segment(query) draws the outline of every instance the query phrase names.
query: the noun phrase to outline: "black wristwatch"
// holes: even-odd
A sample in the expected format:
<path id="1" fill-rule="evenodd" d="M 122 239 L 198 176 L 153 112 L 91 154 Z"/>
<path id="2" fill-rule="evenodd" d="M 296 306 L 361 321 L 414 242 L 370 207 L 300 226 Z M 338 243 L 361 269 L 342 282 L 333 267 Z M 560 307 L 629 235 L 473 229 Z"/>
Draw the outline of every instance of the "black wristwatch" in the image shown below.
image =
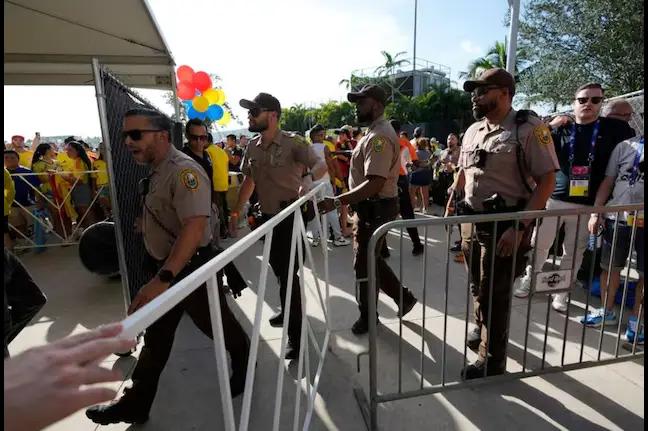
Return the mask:
<path id="1" fill-rule="evenodd" d="M 171 283 L 175 277 L 175 276 L 170 270 L 164 269 L 162 269 L 158 271 L 157 275 L 160 280 L 161 281 L 165 283 Z"/>

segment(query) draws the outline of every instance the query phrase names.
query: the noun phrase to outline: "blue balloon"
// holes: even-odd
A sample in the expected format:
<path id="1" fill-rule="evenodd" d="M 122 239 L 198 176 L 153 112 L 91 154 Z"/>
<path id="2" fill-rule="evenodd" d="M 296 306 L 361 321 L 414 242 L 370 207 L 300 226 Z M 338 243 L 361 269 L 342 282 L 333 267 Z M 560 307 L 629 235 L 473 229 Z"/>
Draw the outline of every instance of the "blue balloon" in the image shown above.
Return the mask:
<path id="1" fill-rule="evenodd" d="M 206 111 L 204 112 L 197 112 L 197 118 L 199 118 L 201 120 L 206 120 L 207 118 L 207 113 Z"/>
<path id="2" fill-rule="evenodd" d="M 213 121 L 217 121 L 221 119 L 222 118 L 224 114 L 224 110 L 223 109 L 220 105 L 215 104 L 210 106 L 206 112 L 208 118 Z"/>
<path id="3" fill-rule="evenodd" d="M 189 119 L 199 118 L 199 114 L 201 114 L 192 107 L 194 106 L 190 106 L 186 111 L 187 111 L 187 115 Z"/>
<path id="4" fill-rule="evenodd" d="M 192 100 L 187 100 L 189 101 L 184 101 L 182 102 L 184 106 L 186 111 L 188 111 L 191 107 L 192 109 Z"/>

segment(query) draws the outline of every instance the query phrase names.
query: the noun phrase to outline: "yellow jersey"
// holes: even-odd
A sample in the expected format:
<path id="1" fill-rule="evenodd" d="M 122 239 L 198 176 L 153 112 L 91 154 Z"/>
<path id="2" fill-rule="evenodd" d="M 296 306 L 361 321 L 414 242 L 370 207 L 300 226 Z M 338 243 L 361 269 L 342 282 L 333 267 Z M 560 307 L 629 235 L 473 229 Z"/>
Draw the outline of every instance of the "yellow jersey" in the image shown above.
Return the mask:
<path id="1" fill-rule="evenodd" d="M 212 164 L 213 190 L 217 192 L 223 192 L 228 190 L 229 184 L 228 178 L 229 176 L 229 158 L 226 152 L 218 146 L 211 144 L 205 150 L 209 156 Z"/>
<path id="2" fill-rule="evenodd" d="M 107 186 L 109 183 L 108 179 L 107 166 L 106 162 L 103 160 L 95 160 L 93 163 L 93 170 L 99 171 L 92 174 L 92 176 L 95 180 L 96 186 Z"/>
<path id="3" fill-rule="evenodd" d="M 59 163 L 59 165 L 63 171 L 70 172 L 68 171 L 73 171 L 73 164 L 74 166 L 73 160 L 69 157 L 65 151 L 62 151 L 57 154 L 57 160 Z"/>
<path id="4" fill-rule="evenodd" d="M 31 169 L 34 152 L 29 150 L 26 150 L 22 152 L 19 152 L 19 164 L 24 167 L 30 169 Z"/>
<path id="5" fill-rule="evenodd" d="M 4 167 L 4 216 L 8 216 L 10 213 L 12 204 L 14 200 L 15 196 L 15 185 L 9 171 Z"/>

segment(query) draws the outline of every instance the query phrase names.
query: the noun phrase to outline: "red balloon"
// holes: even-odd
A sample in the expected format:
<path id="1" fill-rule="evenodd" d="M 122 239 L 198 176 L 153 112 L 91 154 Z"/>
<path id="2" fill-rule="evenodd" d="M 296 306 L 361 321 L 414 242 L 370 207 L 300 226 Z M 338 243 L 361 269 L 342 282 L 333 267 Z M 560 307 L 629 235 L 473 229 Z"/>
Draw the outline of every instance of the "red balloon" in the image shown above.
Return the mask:
<path id="1" fill-rule="evenodd" d="M 180 82 L 177 87 L 177 95 L 180 99 L 185 100 L 192 100 L 195 95 L 195 88 L 191 85 L 184 82 Z"/>
<path id="2" fill-rule="evenodd" d="M 212 83 L 211 79 L 207 73 L 201 71 L 194 74 L 193 79 L 193 84 L 195 88 L 202 92 L 203 92 L 212 87 Z"/>
<path id="3" fill-rule="evenodd" d="M 187 82 L 191 83 L 193 80 L 194 74 L 194 70 L 190 67 L 185 65 L 181 65 L 177 70 L 177 76 L 179 81 Z"/>

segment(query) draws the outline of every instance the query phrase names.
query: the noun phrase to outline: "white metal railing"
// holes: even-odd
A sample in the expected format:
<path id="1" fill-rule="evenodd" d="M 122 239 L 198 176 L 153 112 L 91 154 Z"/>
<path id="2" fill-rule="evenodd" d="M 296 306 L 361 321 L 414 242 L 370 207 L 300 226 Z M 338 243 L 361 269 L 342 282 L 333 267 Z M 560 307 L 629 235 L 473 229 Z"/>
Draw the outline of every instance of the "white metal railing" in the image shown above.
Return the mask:
<path id="1" fill-rule="evenodd" d="M 259 277 L 255 313 L 240 420 L 238 430 L 244 431 L 248 429 L 260 334 L 261 318 L 265 297 L 270 253 L 273 237 L 273 229 L 288 217 L 293 216 L 293 236 L 290 246 L 290 264 L 289 268 L 280 355 L 278 364 L 277 381 L 273 426 L 273 431 L 278 431 L 282 401 L 284 370 L 284 361 L 286 353 L 288 324 L 290 316 L 295 256 L 298 256 L 302 302 L 301 345 L 296 383 L 296 399 L 293 423 L 293 430 L 299 429 L 299 425 L 302 385 L 301 381 L 305 376 L 307 404 L 302 429 L 306 431 L 309 427 L 331 332 L 328 309 L 329 304 L 328 254 L 327 247 L 322 247 L 324 263 L 324 293 L 318 276 L 310 247 L 303 246 L 306 241 L 306 231 L 299 206 L 311 200 L 315 206 L 317 193 L 323 185 L 319 185 L 269 220 L 134 313 L 123 320 L 123 335 L 133 339 L 203 284 L 207 283 L 207 288 L 225 429 L 229 431 L 237 430 L 230 390 L 228 369 L 216 275 L 226 265 L 247 251 L 264 237 L 263 255 Z M 304 268 L 304 256 L 308 259 L 313 278 L 314 289 L 323 313 L 326 326 L 323 343 L 319 344 L 309 321 Z M 308 339 L 312 345 L 319 360 L 317 370 L 311 383 L 310 372 L 310 351 Z M 316 217 L 321 236 L 326 238 L 325 234 L 328 230 L 325 217 Z"/>
<path id="2" fill-rule="evenodd" d="M 40 178 L 44 175 L 48 175 L 48 180 L 53 191 L 57 188 L 54 178 L 57 176 L 85 174 L 90 175 L 99 172 L 98 170 L 87 170 L 85 171 L 60 171 L 41 173 L 12 173 L 10 174 L 14 182 L 22 181 L 29 186 L 42 201 L 48 204 L 55 209 L 56 214 L 51 214 L 52 217 L 57 217 L 60 222 L 62 233 L 58 232 L 34 214 L 27 208 L 19 202 L 15 201 L 13 202 L 36 223 L 37 223 L 48 233 L 56 237 L 61 241 L 53 243 L 38 244 L 31 238 L 23 233 L 16 227 L 9 223 L 9 228 L 15 232 L 22 238 L 28 242 L 28 245 L 16 245 L 14 248 L 18 250 L 45 247 L 51 247 L 75 244 L 75 236 L 83 222 L 89 213 L 94 210 L 94 206 L 105 186 L 101 186 L 95 191 L 91 201 L 86 210 L 83 214 L 77 214 L 77 220 L 71 220 L 71 228 L 69 233 L 65 221 L 70 217 L 64 214 L 66 205 L 73 204 L 71 197 L 74 189 L 80 181 L 80 177 L 76 177 L 74 182 L 70 185 L 68 190 L 64 197 L 57 198 L 55 193 L 53 196 L 53 200 L 25 178 L 30 177 L 36 177 L 40 183 Z"/>

